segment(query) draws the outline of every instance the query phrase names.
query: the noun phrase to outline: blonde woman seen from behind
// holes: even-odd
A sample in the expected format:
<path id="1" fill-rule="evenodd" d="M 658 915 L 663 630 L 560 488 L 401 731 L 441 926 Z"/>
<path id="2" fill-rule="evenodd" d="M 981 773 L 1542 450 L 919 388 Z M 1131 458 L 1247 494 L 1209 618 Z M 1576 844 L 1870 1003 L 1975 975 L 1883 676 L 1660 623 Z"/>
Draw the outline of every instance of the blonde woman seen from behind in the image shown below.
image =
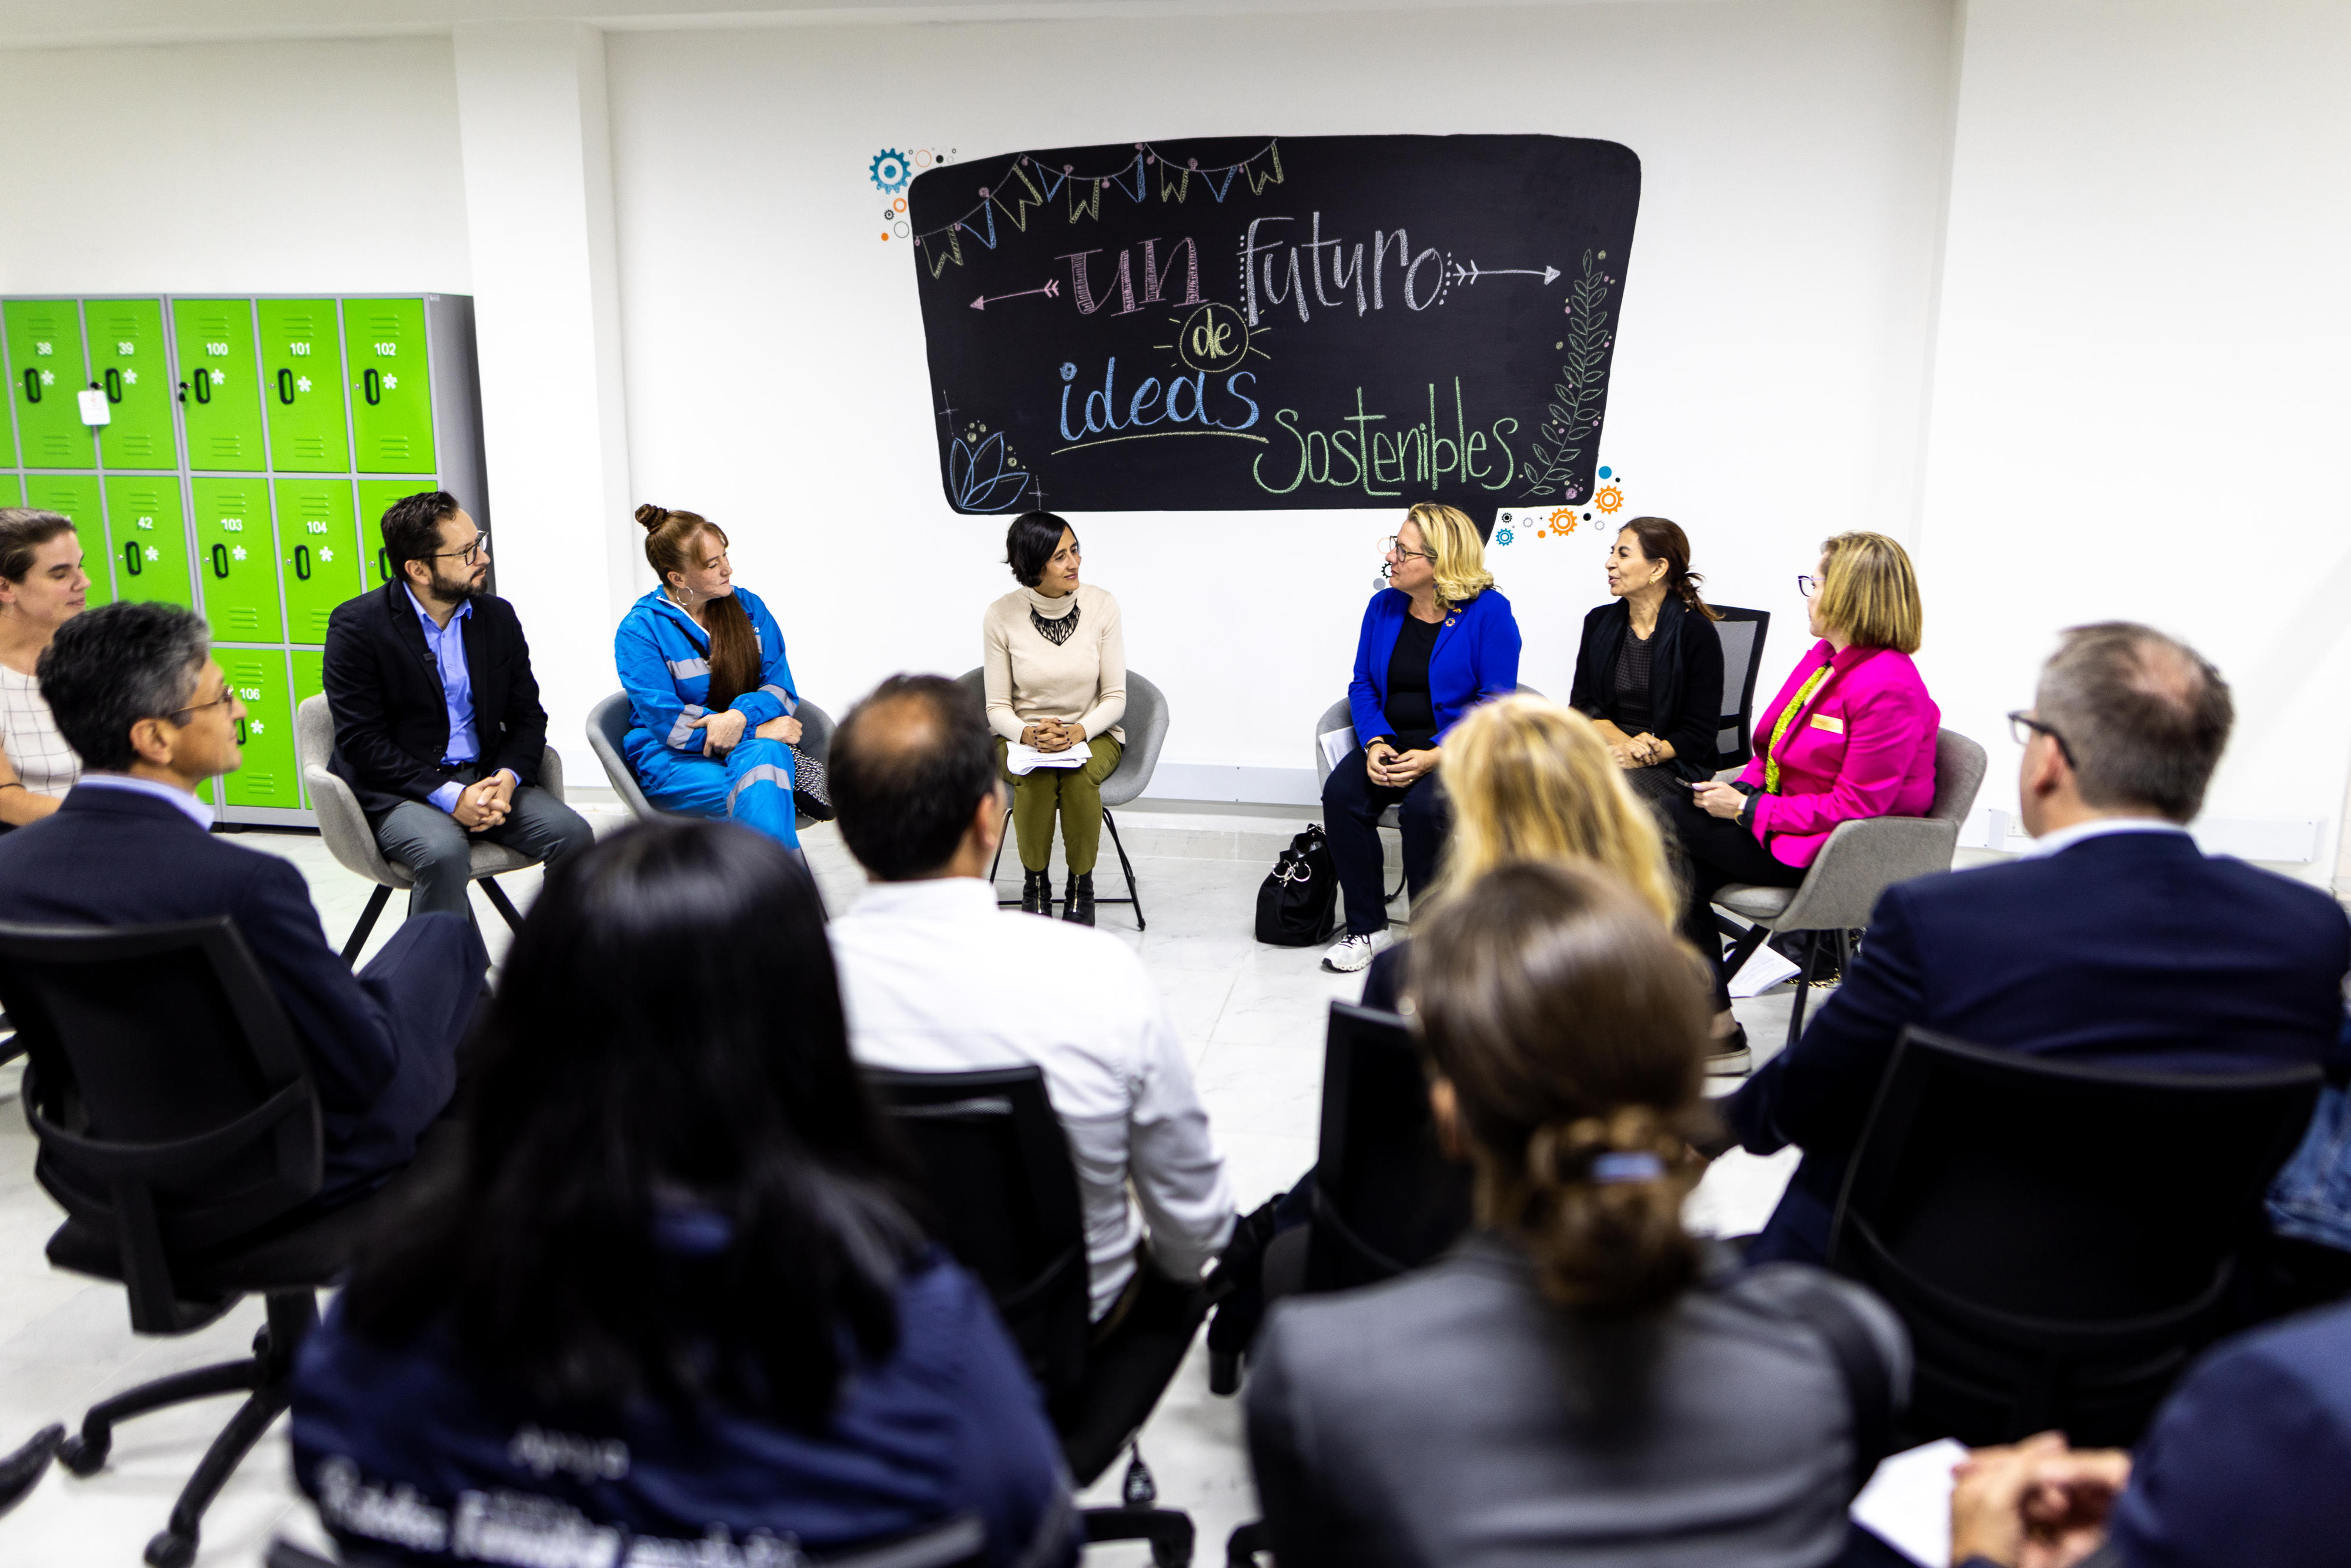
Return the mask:
<path id="1" fill-rule="evenodd" d="M 1418 924 L 1406 983 L 1439 1142 L 1476 1169 L 1476 1228 L 1432 1266 L 1367 1289 L 1290 1298 L 1274 1306 L 1259 1340 L 1247 1400 L 1250 1455 L 1272 1547 L 1283 1568 L 1501 1568 L 1507 1564 L 1642 1563 L 1651 1568 L 1810 1568 L 1837 1557 L 1865 1455 L 1856 1453 L 1853 1403 L 1821 1321 L 1840 1322 L 1881 1368 L 1898 1416 L 1909 1360 L 1899 1322 L 1866 1291 L 1804 1264 L 1744 1269 L 1732 1252 L 1687 1233 L 1680 1209 L 1697 1180 L 1708 997 L 1703 974 L 1653 906 L 1594 867 L 1520 862 L 1488 872 Z"/>
<path id="2" fill-rule="evenodd" d="M 1518 692 L 1479 707 L 1456 727 L 1447 745 L 1442 774 L 1454 817 L 1443 863 L 1424 906 L 1431 910 L 1499 864 L 1526 861 L 1587 863 L 1611 872 L 1664 919 L 1676 918 L 1680 904 L 1655 815 L 1634 792 L 1597 727 L 1583 715 L 1540 695 Z M 1395 1010 L 1405 942 L 1377 956 L 1366 978 L 1362 1005 Z"/>

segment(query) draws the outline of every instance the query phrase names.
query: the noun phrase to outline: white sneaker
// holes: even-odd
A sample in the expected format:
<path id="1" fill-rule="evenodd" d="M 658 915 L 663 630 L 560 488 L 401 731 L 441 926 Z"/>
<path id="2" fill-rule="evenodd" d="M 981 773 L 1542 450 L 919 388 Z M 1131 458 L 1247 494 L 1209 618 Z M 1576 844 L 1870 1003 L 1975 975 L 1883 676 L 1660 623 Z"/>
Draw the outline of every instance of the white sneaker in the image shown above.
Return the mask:
<path id="1" fill-rule="evenodd" d="M 1368 967 L 1375 955 L 1392 946 L 1395 938 L 1385 928 L 1368 935 L 1349 935 L 1327 950 L 1322 960 L 1322 967 L 1327 971 L 1342 973 L 1358 972 Z"/>

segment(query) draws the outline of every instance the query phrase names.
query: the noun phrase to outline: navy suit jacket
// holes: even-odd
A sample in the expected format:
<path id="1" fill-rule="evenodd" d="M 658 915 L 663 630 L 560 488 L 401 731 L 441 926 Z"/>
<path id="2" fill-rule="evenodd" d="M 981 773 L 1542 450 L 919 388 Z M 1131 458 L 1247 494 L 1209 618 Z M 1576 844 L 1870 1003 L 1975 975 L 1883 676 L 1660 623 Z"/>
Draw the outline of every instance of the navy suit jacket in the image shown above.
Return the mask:
<path id="1" fill-rule="evenodd" d="M 467 1014 L 480 991 L 486 955 L 470 972 L 432 975 L 423 985 L 381 960 L 357 977 L 328 944 L 302 875 L 290 862 L 214 837 L 171 803 L 126 790 L 78 786 L 53 814 L 0 840 L 0 907 L 13 920 L 34 924 L 111 927 L 231 915 L 304 1046 L 322 1113 L 325 1173 L 321 1196 L 341 1196 L 373 1184 L 410 1161 L 418 1135 L 447 1104 L 455 1086 L 455 1054 L 448 1025 L 453 1010 Z M 482 952 L 478 936 L 461 915 L 416 916 L 403 925 L 403 953 L 426 936 L 432 958 L 457 970 Z"/>
<path id="2" fill-rule="evenodd" d="M 1844 1171 L 1903 1027 L 1915 1024 L 1984 1046 L 2133 1068 L 2220 1072 L 2308 1061 L 2333 1068 L 2344 1019 L 2343 978 L 2351 964 L 2351 921 L 2327 894 L 2225 857 L 2207 857 L 2186 833 L 2134 831 L 2091 837 L 2052 855 L 1919 879 L 1890 888 L 1876 904 L 1861 954 L 1795 1047 L 1765 1065 L 1728 1102 L 1727 1115 L 1742 1145 L 1760 1155 L 1799 1145 L 1805 1157 L 1750 1258 L 1823 1260 Z"/>
<path id="3" fill-rule="evenodd" d="M 1438 740 L 1475 705 L 1516 690 L 1521 638 L 1509 602 L 1498 590 L 1489 588 L 1447 612 L 1438 630 L 1430 661 L 1428 677 Z M 1394 732 L 1384 713 L 1388 671 L 1410 602 L 1408 593 L 1385 588 L 1373 597 L 1363 620 L 1348 700 L 1359 746 Z"/>

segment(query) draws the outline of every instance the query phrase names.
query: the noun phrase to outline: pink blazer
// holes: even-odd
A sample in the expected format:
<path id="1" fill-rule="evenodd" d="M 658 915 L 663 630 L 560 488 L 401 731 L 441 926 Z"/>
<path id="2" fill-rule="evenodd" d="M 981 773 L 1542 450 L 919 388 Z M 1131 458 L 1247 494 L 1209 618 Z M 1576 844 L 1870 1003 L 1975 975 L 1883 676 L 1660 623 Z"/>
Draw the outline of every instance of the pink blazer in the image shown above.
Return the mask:
<path id="1" fill-rule="evenodd" d="M 1741 782 L 1761 787 L 1765 778 L 1765 753 L 1781 713 L 1813 673 L 1826 663 L 1833 668 L 1781 742 L 1781 793 L 1758 797 L 1751 827 L 1774 858 L 1792 867 L 1809 867 L 1837 823 L 1876 816 L 1923 816 L 1933 805 L 1938 712 L 1909 656 L 1890 649 L 1849 648 L 1833 657 L 1831 644 L 1823 639 L 1804 656 L 1759 720 L 1753 737 L 1755 755 L 1740 776 Z"/>

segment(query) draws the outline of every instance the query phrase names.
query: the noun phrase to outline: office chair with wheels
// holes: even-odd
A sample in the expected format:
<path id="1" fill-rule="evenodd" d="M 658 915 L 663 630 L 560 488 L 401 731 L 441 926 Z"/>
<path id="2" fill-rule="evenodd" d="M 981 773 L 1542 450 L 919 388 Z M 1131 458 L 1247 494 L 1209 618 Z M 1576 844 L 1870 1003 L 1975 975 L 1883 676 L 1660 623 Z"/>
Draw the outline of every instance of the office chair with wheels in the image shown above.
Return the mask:
<path id="1" fill-rule="evenodd" d="M 297 710 L 296 741 L 301 772 L 322 840 L 340 865 L 377 884 L 370 902 L 341 951 L 346 963 L 356 962 L 394 889 L 413 889 L 413 879 L 408 868 L 385 857 L 351 787 L 326 766 L 333 749 L 334 722 L 328 698 L 322 694 L 305 698 Z M 479 837 L 470 843 L 471 875 L 511 929 L 519 927 L 520 916 L 495 877 L 541 863 L 536 857 Z M 559 801 L 563 799 L 563 772 L 560 756 L 550 746 L 543 750 L 539 785 Z"/>
<path id="2" fill-rule="evenodd" d="M 1917 818 L 1882 817 L 1839 823 L 1795 889 L 1732 883 L 1717 890 L 1714 905 L 1750 923 L 1740 931 L 1717 918 L 1719 926 L 1736 939 L 1724 959 L 1724 973 L 1734 974 L 1761 943 L 1778 932 L 1834 933 L 1842 961 L 1850 963 L 1850 932 L 1865 928 L 1879 895 L 1899 882 L 1949 870 L 1960 825 L 1971 809 L 1987 768 L 1983 747 L 1955 731 L 1941 729 L 1937 736 L 1936 792 L 1927 815 Z M 1792 1005 L 1786 1044 L 1792 1049 L 1801 1036 L 1806 1006 L 1823 946 L 1815 939 L 1806 957 Z"/>
<path id="3" fill-rule="evenodd" d="M 1711 604 L 1721 619 L 1713 622 L 1723 650 L 1724 685 L 1719 706 L 1720 726 L 1717 739 L 1719 768 L 1739 769 L 1751 758 L 1754 691 L 1771 618 L 1767 612 Z"/>
<path id="4" fill-rule="evenodd" d="M 1126 673 L 1127 707 L 1119 726 L 1128 733 L 1120 762 L 1101 786 L 1104 824 L 1109 832 L 1129 891 L 1125 898 L 1096 896 L 1096 904 L 1127 904 L 1134 908 L 1139 931 L 1145 928 L 1134 867 L 1123 846 L 1112 808 L 1131 803 L 1148 788 L 1163 748 L 1169 721 L 1167 705 L 1163 691 L 1131 667 Z M 957 677 L 957 681 L 985 710 L 984 670 L 976 668 Z M 988 876 L 993 885 L 1002 861 L 1003 845 L 1001 840 Z M 1018 906 L 1021 900 L 998 896 L 999 907 Z M 1005 838 L 1009 838 L 1010 810 L 1007 807 Z"/>
<path id="5" fill-rule="evenodd" d="M 1155 1568 L 1180 1568 L 1191 1561 L 1195 1531 L 1188 1514 L 1154 1507 L 1155 1486 L 1134 1440 L 1183 1360 L 1207 1309 L 1204 1291 L 1160 1277 L 1144 1263 L 1141 1292 L 1115 1331 L 1091 1344 L 1090 1276 L 1081 1203 L 1064 1132 L 1047 1100 L 1041 1070 L 1029 1066 L 964 1072 L 925 1074 L 868 1068 L 866 1077 L 917 1156 L 935 1235 L 984 1282 L 1041 1389 L 1072 1475 L 1081 1490 L 1100 1478 L 1123 1448 L 1134 1450 L 1123 1487 L 1125 1507 L 1084 1511 L 1089 1541 L 1147 1540 Z"/>
<path id="6" fill-rule="evenodd" d="M 37 1487 L 66 1437 L 64 1426 L 54 1424 L 44 1428 L 16 1450 L 0 1458 L 0 1515 L 10 1511 Z"/>
<path id="7" fill-rule="evenodd" d="M 1877 1291 L 1907 1322 L 1917 1359 L 1907 1425 L 1918 1440 L 1951 1435 L 1972 1446 L 2005 1443 L 2055 1427 L 2082 1447 L 2129 1446 L 2196 1353 L 2225 1329 L 2222 1309 L 2246 1249 L 2259 1245 L 2262 1194 L 2307 1125 L 2322 1077 L 2314 1065 L 2192 1074 L 2129 1070 L 1985 1048 L 1913 1028 L 1902 1035 L 1848 1170 L 1831 1235 L 1830 1267 Z"/>
<path id="8" fill-rule="evenodd" d="M 316 1292 L 344 1270 L 378 1207 L 373 1197 L 322 1212 L 314 1202 L 323 1177 L 320 1113 L 298 1040 L 229 916 L 113 930 L 0 925 L 0 993 L 29 1048 L 25 1111 L 39 1146 L 35 1176 L 68 1216 L 46 1248 L 52 1265 L 124 1284 L 134 1333 L 186 1334 L 218 1320 L 247 1292 L 266 1295 L 268 1319 L 249 1358 L 175 1374 L 95 1405 L 58 1451 L 68 1470 L 89 1477 L 104 1466 L 117 1422 L 187 1399 L 241 1391 L 249 1396 L 208 1450 L 144 1555 L 153 1568 L 183 1568 L 194 1557 L 204 1510 L 288 1400 L 295 1354 L 317 1319 Z"/>

